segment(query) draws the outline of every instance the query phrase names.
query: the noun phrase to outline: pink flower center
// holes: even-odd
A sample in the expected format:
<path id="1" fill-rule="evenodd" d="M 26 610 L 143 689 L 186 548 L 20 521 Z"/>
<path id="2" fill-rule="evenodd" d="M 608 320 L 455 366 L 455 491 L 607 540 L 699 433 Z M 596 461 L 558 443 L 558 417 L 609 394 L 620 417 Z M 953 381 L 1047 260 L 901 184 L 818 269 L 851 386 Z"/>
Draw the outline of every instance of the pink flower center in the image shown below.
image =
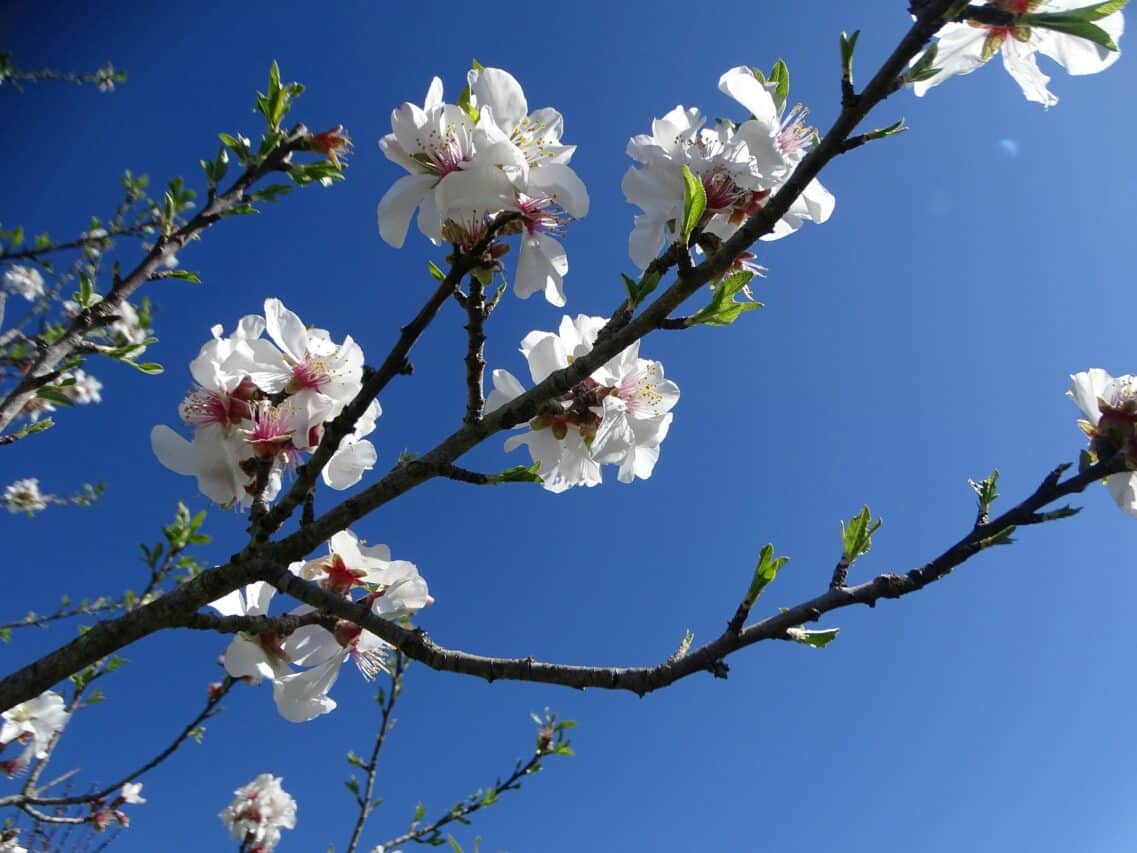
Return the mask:
<path id="1" fill-rule="evenodd" d="M 814 133 L 814 128 L 804 123 L 809 111 L 802 104 L 796 104 L 783 118 L 780 129 L 777 135 L 777 143 L 781 152 L 786 155 L 797 153 L 804 153 L 811 143 Z"/>
<path id="2" fill-rule="evenodd" d="M 541 232 L 546 233 L 563 233 L 565 221 L 570 217 L 557 207 L 556 197 L 548 196 L 532 197 L 520 192 L 517 198 L 518 209 L 522 216 L 522 221 L 527 232 L 531 235 Z"/>
<path id="3" fill-rule="evenodd" d="M 288 387 L 294 391 L 303 389 L 318 390 L 329 382 L 331 378 L 326 363 L 321 359 L 306 359 L 293 365 L 292 372 L 292 379 Z"/>

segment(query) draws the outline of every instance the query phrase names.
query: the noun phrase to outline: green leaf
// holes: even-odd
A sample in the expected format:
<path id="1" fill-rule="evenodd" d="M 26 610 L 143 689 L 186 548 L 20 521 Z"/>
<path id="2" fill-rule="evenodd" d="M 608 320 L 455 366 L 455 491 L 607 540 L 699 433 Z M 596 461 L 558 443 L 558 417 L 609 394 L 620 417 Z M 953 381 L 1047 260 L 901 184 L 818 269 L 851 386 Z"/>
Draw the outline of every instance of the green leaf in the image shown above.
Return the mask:
<path id="1" fill-rule="evenodd" d="M 1111 51 L 1119 51 L 1118 47 L 1111 36 L 1103 29 L 1092 22 L 1096 17 L 1084 17 L 1078 13 L 1092 13 L 1096 7 L 1087 7 L 1069 12 L 1047 13 L 1032 13 L 1019 16 L 1019 20 L 1026 26 L 1039 27 L 1052 30 L 1088 40 Z"/>
<path id="2" fill-rule="evenodd" d="M 778 572 L 789 560 L 787 556 L 774 557 L 774 549 L 772 544 L 767 544 L 761 549 L 759 560 L 743 603 L 748 608 L 752 606 L 766 586 L 775 580 Z"/>
<path id="3" fill-rule="evenodd" d="M 57 387 L 51 386 L 46 386 L 37 390 L 35 397 L 46 400 L 54 404 L 68 407 L 72 407 L 76 404 Z"/>
<path id="4" fill-rule="evenodd" d="M 983 480 L 978 482 L 969 479 L 968 482 L 970 487 L 976 492 L 980 505 L 985 508 L 990 506 L 999 496 L 997 489 L 997 483 L 999 476 L 998 470 L 994 470 L 992 474 Z"/>
<path id="5" fill-rule="evenodd" d="M 836 639 L 840 628 L 809 630 L 801 628 L 794 628 L 787 631 L 790 638 L 796 642 L 818 649 L 824 648 Z"/>
<path id="6" fill-rule="evenodd" d="M 980 540 L 980 546 L 984 548 L 992 546 L 1007 545 L 1013 544 L 1016 540 L 1012 536 L 1015 530 L 1015 526 L 1010 526 L 989 537 Z"/>
<path id="7" fill-rule="evenodd" d="M 428 261 L 428 270 L 431 276 L 440 282 L 444 281 L 447 275 L 432 261 Z"/>
<path id="8" fill-rule="evenodd" d="M 448 842 L 454 853 L 463 853 L 463 849 L 460 845 L 452 835 L 448 835 L 447 838 Z"/>
<path id="9" fill-rule="evenodd" d="M 865 505 L 849 522 L 847 526 L 843 520 L 841 524 L 841 532 L 843 548 L 842 561 L 849 565 L 869 551 L 871 547 L 873 534 L 882 526 L 882 519 L 872 519 L 869 507 Z"/>
<path id="10" fill-rule="evenodd" d="M 684 247 L 690 235 L 699 222 L 706 208 L 706 193 L 701 181 L 691 171 L 688 166 L 683 165 L 684 194 L 684 211 L 681 231 Z"/>
<path id="11" fill-rule="evenodd" d="M 262 200 L 270 203 L 275 202 L 295 188 L 293 185 L 277 183 L 266 186 L 251 194 L 250 198 L 254 200 Z"/>
<path id="12" fill-rule="evenodd" d="M 540 462 L 538 461 L 529 466 L 516 466 L 491 477 L 491 481 L 495 483 L 516 482 L 543 483 L 543 478 L 537 473 L 540 467 Z"/>
<path id="13" fill-rule="evenodd" d="M 416 806 L 414 816 L 411 822 L 416 823 L 424 818 L 426 813 L 426 809 L 420 801 Z"/>
<path id="14" fill-rule="evenodd" d="M 659 274 L 655 272 L 648 273 L 638 282 L 625 274 L 620 274 L 625 287 L 629 306 L 634 309 L 656 289 L 660 280 Z"/>
<path id="15" fill-rule="evenodd" d="M 122 359 L 122 362 L 147 375 L 157 375 L 164 372 L 164 368 L 161 364 L 153 362 L 139 363 L 126 359 Z"/>
<path id="16" fill-rule="evenodd" d="M 790 81 L 788 68 L 784 61 L 780 59 L 777 60 L 770 73 L 768 78 L 770 82 L 775 83 L 776 87 L 773 93 L 775 104 L 780 113 L 788 99 L 790 88 Z"/>
<path id="17" fill-rule="evenodd" d="M 164 276 L 170 278 L 175 278 L 197 284 L 202 283 L 198 273 L 193 271 L 178 269 L 165 271 Z"/>
<path id="18" fill-rule="evenodd" d="M 90 276 L 85 273 L 79 273 L 79 289 L 75 294 L 75 300 L 79 307 L 84 309 L 89 307 L 96 302 L 93 282 Z"/>
<path id="19" fill-rule="evenodd" d="M 708 305 L 691 316 L 688 321 L 688 325 L 704 324 L 714 326 L 722 326 L 732 324 L 743 312 L 762 307 L 761 303 L 750 301 L 739 302 L 734 299 L 748 284 L 753 277 L 753 273 L 743 270 L 730 275 L 715 285 L 711 301 Z"/>
<path id="20" fill-rule="evenodd" d="M 925 51 L 920 58 L 903 76 L 903 80 L 910 83 L 921 82 L 935 76 L 942 70 L 934 65 L 938 52 L 938 43 L 933 43 Z"/>

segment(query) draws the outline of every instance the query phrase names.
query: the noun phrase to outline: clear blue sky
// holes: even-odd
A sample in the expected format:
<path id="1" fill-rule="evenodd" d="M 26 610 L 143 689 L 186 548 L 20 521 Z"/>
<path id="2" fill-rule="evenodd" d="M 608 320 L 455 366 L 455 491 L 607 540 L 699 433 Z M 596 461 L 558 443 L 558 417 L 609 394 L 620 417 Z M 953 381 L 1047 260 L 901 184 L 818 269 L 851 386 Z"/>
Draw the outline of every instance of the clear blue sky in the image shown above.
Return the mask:
<path id="1" fill-rule="evenodd" d="M 690 627 L 700 641 L 716 635 L 733 612 L 764 542 L 792 559 L 756 614 L 823 591 L 839 552 L 838 523 L 867 502 L 886 524 L 854 578 L 921 565 L 965 532 L 974 515 L 967 479 L 1000 468 L 1005 499 L 1022 498 L 1055 463 L 1074 459 L 1082 444 L 1066 376 L 1092 366 L 1135 373 L 1136 65 L 1126 56 L 1102 77 L 1070 78 L 1051 66 L 1060 103 L 1048 112 L 1026 101 L 997 64 L 917 98 L 901 92 L 875 117 L 880 125 L 906 115 L 913 130 L 840 159 L 823 177 L 838 199 L 834 219 L 762 250 L 770 275 L 757 294 L 768 305 L 732 327 L 657 336 L 641 346 L 683 389 L 674 424 L 652 480 L 555 495 L 523 486 L 486 490 L 432 481 L 358 526 L 358 533 L 418 565 L 438 602 L 418 620 L 440 642 L 480 653 L 611 664 L 658 663 Z M 462 4 L 71 4 L 5 3 L 0 32 L 19 65 L 90 69 L 111 60 L 131 77 L 113 96 L 57 85 L 3 92 L 3 222 L 72 237 L 114 205 L 122 169 L 201 184 L 197 161 L 216 152 L 216 132 L 256 132 L 249 106 L 272 60 L 309 87 L 293 115 L 317 130 L 343 122 L 357 143 L 345 185 L 300 193 L 258 216 L 222 224 L 181 256 L 205 283 L 153 285 L 161 378 L 100 364 L 105 403 L 59 416 L 56 430 L 2 453 L 0 480 L 33 475 L 57 493 L 100 479 L 109 489 L 100 507 L 0 519 L 6 553 L 4 615 L 140 584 L 137 542 L 154 540 L 179 498 L 205 508 L 191 481 L 161 468 L 148 450 L 151 425 L 175 422 L 191 359 L 215 323 L 232 324 L 277 295 L 309 322 L 355 338 L 375 363 L 430 289 L 425 263 L 444 255 L 416 233 L 396 252 L 376 235 L 375 203 L 400 173 L 375 147 L 397 104 L 421 99 L 435 73 L 455 96 L 471 57 L 514 72 L 534 105 L 560 108 L 593 209 L 569 234 L 568 311 L 601 314 L 617 304 L 633 212 L 619 191 L 626 140 L 677 103 L 732 114 L 715 81 L 731 65 L 789 62 L 794 91 L 821 129 L 837 114 L 838 33 L 861 27 L 859 63 L 866 77 L 909 24 L 904 3 L 596 3 L 509 7 Z M 372 844 L 402 831 L 420 799 L 432 815 L 507 770 L 533 743 L 528 713 L 548 705 L 578 722 L 576 759 L 561 761 L 458 834 L 464 845 L 480 833 L 485 851 L 944 851 L 1130 851 L 1137 845 L 1137 735 L 1131 662 L 1136 524 L 1094 488 L 1082 517 L 1022 533 L 1018 545 L 979 557 L 925 593 L 825 619 L 844 630 L 826 652 L 768 643 L 734 656 L 727 682 L 700 675 L 649 698 L 480 681 L 412 668 L 385 761 Z M 281 851 L 342 850 L 352 818 L 343 754 L 371 744 L 371 689 L 346 669 L 334 691 L 338 711 L 299 728 L 278 718 L 267 687 L 237 691 L 204 739 L 146 778 L 143 805 L 116 851 L 227 850 L 217 811 L 257 772 L 279 773 L 301 805 Z M 78 717 L 55 761 L 96 783 L 135 765 L 195 713 L 225 640 L 166 633 L 130 649 L 131 664 L 104 685 L 109 701 Z M 462 312 L 449 305 L 414 356 L 415 375 L 390 384 L 374 439 L 383 471 L 404 448 L 423 452 L 458 424 L 463 411 Z M 562 313 L 539 300 L 509 299 L 490 324 L 489 364 L 525 374 L 516 344 L 528 329 L 555 329 Z M 241 546 L 244 517 L 211 509 L 206 559 L 221 560 Z M 18 636 L 0 651 L 5 671 L 72 636 L 63 628 Z M 493 439 L 464 461 L 487 471 L 522 462 Z"/>

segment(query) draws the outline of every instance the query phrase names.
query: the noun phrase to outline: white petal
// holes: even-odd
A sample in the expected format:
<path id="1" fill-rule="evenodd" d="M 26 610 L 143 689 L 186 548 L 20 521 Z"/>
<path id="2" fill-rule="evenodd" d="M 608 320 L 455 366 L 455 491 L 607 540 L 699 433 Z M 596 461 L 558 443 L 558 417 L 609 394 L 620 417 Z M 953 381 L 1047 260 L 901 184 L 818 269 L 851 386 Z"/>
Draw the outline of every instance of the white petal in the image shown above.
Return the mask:
<path id="1" fill-rule="evenodd" d="M 503 369 L 495 369 L 492 373 L 494 388 L 485 403 L 485 412 L 489 413 L 504 405 L 524 393 L 525 389 L 517 378 L 508 371 Z"/>
<path id="2" fill-rule="evenodd" d="M 773 95 L 757 80 L 751 68 L 744 66 L 739 66 L 729 70 L 720 77 L 719 89 L 742 105 L 759 121 L 768 125 L 778 124 L 778 117 Z"/>
<path id="3" fill-rule="evenodd" d="M 1055 105 L 1059 100 L 1046 88 L 1050 78 L 1039 69 L 1033 48 L 1020 42 L 1009 35 L 1003 42 L 1001 53 L 1004 67 L 1019 85 L 1025 97 L 1030 101 L 1040 103 L 1047 107 Z"/>
<path id="4" fill-rule="evenodd" d="M 1100 419 L 1101 414 L 1097 400 L 1102 397 L 1105 389 L 1112 380 L 1111 374 L 1100 368 L 1093 368 L 1088 371 L 1071 375 L 1072 385 L 1066 393 L 1082 411 L 1088 421 L 1096 425 Z"/>
<path id="5" fill-rule="evenodd" d="M 516 79 L 506 71 L 496 68 L 486 68 L 468 72 L 468 80 L 474 101 L 478 106 L 489 105 L 499 126 L 507 133 L 511 133 L 528 113 L 527 102 L 522 88 Z"/>
<path id="6" fill-rule="evenodd" d="M 378 225 L 381 238 L 394 248 L 401 248 L 404 244 L 410 221 L 415 209 L 430 192 L 435 182 L 434 176 L 426 174 L 405 175 L 394 183 L 380 201 L 378 208 Z"/>
<path id="7" fill-rule="evenodd" d="M 308 351 L 308 331 L 301 319 L 293 312 L 287 309 L 279 299 L 271 298 L 264 302 L 266 325 L 266 329 L 273 342 L 294 359 L 303 361 Z"/>
<path id="8" fill-rule="evenodd" d="M 365 439 L 346 446 L 342 443 L 329 460 L 322 472 L 323 481 L 332 489 L 341 490 L 349 488 L 359 482 L 364 472 L 373 468 L 377 460 L 377 453 L 372 443 Z"/>

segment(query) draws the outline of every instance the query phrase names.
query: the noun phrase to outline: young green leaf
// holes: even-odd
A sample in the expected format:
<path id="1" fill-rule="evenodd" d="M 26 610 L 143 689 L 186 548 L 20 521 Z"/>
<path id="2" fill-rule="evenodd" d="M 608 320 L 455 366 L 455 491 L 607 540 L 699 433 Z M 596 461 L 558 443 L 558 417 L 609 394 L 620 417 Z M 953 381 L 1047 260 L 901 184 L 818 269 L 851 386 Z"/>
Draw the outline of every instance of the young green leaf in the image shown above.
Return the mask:
<path id="1" fill-rule="evenodd" d="M 774 550 L 772 544 L 767 544 L 761 550 L 758 563 L 756 567 L 749 587 L 743 602 L 743 606 L 750 609 L 766 586 L 773 582 L 779 571 L 789 560 L 787 556 L 774 557 Z"/>
<path id="2" fill-rule="evenodd" d="M 681 234 L 684 245 L 699 222 L 706 208 L 706 194 L 701 180 L 692 173 L 688 166 L 683 165 L 684 195 L 684 211 L 681 229 Z"/>

